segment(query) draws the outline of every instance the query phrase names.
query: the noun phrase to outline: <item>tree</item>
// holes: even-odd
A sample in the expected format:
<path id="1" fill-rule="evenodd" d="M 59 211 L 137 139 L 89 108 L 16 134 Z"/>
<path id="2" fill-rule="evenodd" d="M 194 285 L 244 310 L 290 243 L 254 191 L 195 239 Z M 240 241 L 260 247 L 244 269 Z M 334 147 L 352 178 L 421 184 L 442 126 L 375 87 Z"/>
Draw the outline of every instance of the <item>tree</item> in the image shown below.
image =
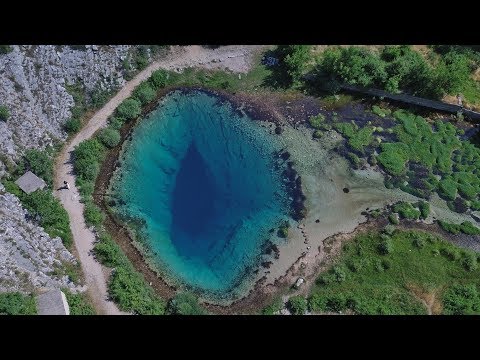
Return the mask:
<path id="1" fill-rule="evenodd" d="M 283 60 L 286 67 L 287 72 L 293 82 L 297 82 L 302 76 L 311 57 L 311 45 L 290 45 L 288 46 L 284 46 L 281 51 L 284 55 Z"/>
<path id="2" fill-rule="evenodd" d="M 303 315 L 307 311 L 308 303 L 307 305 L 307 300 L 303 297 L 299 295 L 295 296 L 293 296 L 288 300 L 287 305 L 288 308 L 293 315 Z"/>
<path id="3" fill-rule="evenodd" d="M 168 72 L 166 70 L 160 69 L 153 72 L 150 78 L 150 81 L 155 89 L 157 90 L 166 86 L 169 76 Z"/>
<path id="4" fill-rule="evenodd" d="M 118 106 L 117 111 L 118 115 L 127 119 L 127 120 L 131 120 L 134 119 L 140 115 L 141 111 L 141 104 L 137 99 L 133 98 L 129 98 L 125 100 Z"/>
<path id="5" fill-rule="evenodd" d="M 109 148 L 112 148 L 118 145 L 121 139 L 121 137 L 119 131 L 111 128 L 105 128 L 100 131 L 99 135 L 98 135 L 100 140 L 103 144 Z"/>
<path id="6" fill-rule="evenodd" d="M 179 293 L 169 301 L 167 308 L 167 313 L 174 315 L 205 315 L 206 313 L 204 309 L 199 305 L 197 297 L 191 293 Z"/>
<path id="7" fill-rule="evenodd" d="M 156 94 L 155 90 L 152 87 L 149 82 L 142 82 L 135 90 L 134 92 L 134 96 L 140 101 L 142 105 L 145 105 L 152 101 L 155 98 Z"/>

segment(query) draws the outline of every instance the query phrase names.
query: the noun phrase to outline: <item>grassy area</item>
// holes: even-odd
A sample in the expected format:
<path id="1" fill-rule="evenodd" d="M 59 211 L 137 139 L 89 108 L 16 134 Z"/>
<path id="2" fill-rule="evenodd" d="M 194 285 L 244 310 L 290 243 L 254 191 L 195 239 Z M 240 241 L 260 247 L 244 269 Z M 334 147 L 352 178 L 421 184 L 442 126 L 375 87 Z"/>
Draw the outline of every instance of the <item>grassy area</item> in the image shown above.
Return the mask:
<path id="1" fill-rule="evenodd" d="M 353 241 L 345 244 L 337 263 L 327 272 L 319 277 L 309 297 L 309 309 L 320 312 L 331 311 L 337 312 L 349 310 L 357 314 L 425 314 L 427 309 L 420 299 L 430 299 L 434 297 L 432 312 L 440 313 L 456 313 L 460 314 L 473 313 L 480 314 L 480 307 L 470 306 L 472 293 L 478 292 L 480 284 L 480 271 L 478 267 L 479 256 L 472 252 L 460 249 L 445 241 L 427 233 L 411 231 L 396 231 L 391 235 L 376 233 L 369 233 L 357 236 Z M 470 288 L 470 293 L 461 290 L 465 287 Z"/>
<path id="2" fill-rule="evenodd" d="M 85 293 L 81 293 L 73 294 L 67 289 L 62 289 L 67 299 L 70 311 L 70 315 L 95 315 L 96 313 L 93 307 L 90 303 Z"/>
<path id="3" fill-rule="evenodd" d="M 0 293 L 0 315 L 33 315 L 37 314 L 36 305 L 35 299 L 33 295 L 25 295 L 18 292 L 13 292 L 9 293 Z"/>

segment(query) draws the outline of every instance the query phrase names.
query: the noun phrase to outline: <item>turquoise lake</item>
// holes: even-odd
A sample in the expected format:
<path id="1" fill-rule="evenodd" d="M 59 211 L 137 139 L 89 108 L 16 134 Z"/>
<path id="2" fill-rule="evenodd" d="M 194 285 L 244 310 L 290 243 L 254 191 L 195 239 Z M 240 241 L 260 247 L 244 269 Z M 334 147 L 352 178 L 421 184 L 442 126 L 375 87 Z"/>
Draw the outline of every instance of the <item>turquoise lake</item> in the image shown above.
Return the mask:
<path id="1" fill-rule="evenodd" d="M 287 190 L 281 178 L 281 168 L 274 166 L 278 158 L 279 147 L 275 142 L 275 136 L 255 121 L 233 109 L 230 102 L 201 90 L 178 90 L 168 94 L 150 115 L 140 121 L 125 144 L 120 160 L 120 166 L 112 179 L 111 190 L 117 199 L 114 208 L 117 215 L 127 223 L 131 221 L 138 225 L 141 241 L 146 246 L 149 260 L 170 280 L 202 293 L 220 297 L 234 294 L 245 281 L 251 278 L 262 257 L 262 248 L 272 235 L 269 231 L 288 215 L 288 199 Z"/>

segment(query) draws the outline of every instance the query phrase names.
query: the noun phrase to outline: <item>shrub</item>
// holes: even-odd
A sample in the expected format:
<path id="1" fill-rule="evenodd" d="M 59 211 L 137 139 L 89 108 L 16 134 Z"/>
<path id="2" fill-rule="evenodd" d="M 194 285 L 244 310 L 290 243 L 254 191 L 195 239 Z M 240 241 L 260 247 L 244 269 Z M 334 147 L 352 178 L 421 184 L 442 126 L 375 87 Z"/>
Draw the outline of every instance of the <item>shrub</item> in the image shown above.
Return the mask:
<path id="1" fill-rule="evenodd" d="M 399 213 L 399 215 L 403 218 L 414 220 L 418 219 L 420 217 L 421 213 L 419 210 L 415 209 L 411 203 L 404 202 L 400 202 L 396 204 L 395 204 L 393 208 L 393 211 Z"/>
<path id="2" fill-rule="evenodd" d="M 0 293 L 0 315 L 33 315 L 37 313 L 36 308 L 35 300 L 33 296 L 29 295 L 24 295 L 18 292 L 13 292 L 11 293 Z"/>
<path id="3" fill-rule="evenodd" d="M 309 123 L 313 128 L 317 129 L 321 129 L 321 127 L 324 123 L 325 119 L 325 117 L 323 114 L 319 114 L 315 116 L 311 116 L 309 119 Z"/>
<path id="4" fill-rule="evenodd" d="M 381 255 L 386 255 L 390 254 L 393 250 L 393 244 L 391 239 L 389 238 L 385 239 L 378 245 L 378 250 Z"/>
<path id="5" fill-rule="evenodd" d="M 313 138 L 318 139 L 320 139 L 323 135 L 322 131 L 320 130 L 315 130 L 313 134 Z"/>
<path id="6" fill-rule="evenodd" d="M 38 190 L 30 194 L 22 196 L 22 202 L 25 207 L 33 217 L 38 217 L 40 224 L 51 237 L 59 236 L 62 240 L 63 244 L 68 248 L 72 245 L 72 237 L 68 214 L 61 204 L 59 200 L 54 197 L 50 191 L 44 190 Z"/>
<path id="7" fill-rule="evenodd" d="M 480 314 L 480 296 L 478 292 L 477 288 L 474 284 L 464 285 L 457 284 L 450 287 L 445 293 L 444 298 L 443 296 L 444 313 L 448 315 L 457 315 Z"/>
<path id="8" fill-rule="evenodd" d="M 194 294 L 190 293 L 179 293 L 169 301 L 166 313 L 173 315 L 205 315 L 206 311 L 199 305 L 198 299 Z"/>
<path id="9" fill-rule="evenodd" d="M 122 117 L 128 120 L 132 120 L 136 118 L 140 115 L 141 111 L 141 104 L 137 99 L 133 98 L 129 98 L 125 100 L 117 107 L 117 112 L 118 116 Z"/>
<path id="10" fill-rule="evenodd" d="M 288 308 L 293 315 L 304 315 L 307 310 L 307 301 L 303 296 L 297 295 L 298 296 L 293 296 L 288 300 L 287 305 Z"/>
<path id="11" fill-rule="evenodd" d="M 156 96 L 156 92 L 155 91 L 152 87 L 149 82 L 142 82 L 134 91 L 133 93 L 134 97 L 138 99 L 141 103 L 143 105 L 145 105 L 154 100 Z"/>
<path id="12" fill-rule="evenodd" d="M 82 125 L 80 119 L 76 118 L 70 118 L 64 125 L 64 127 L 65 131 L 69 134 L 73 134 L 79 131 Z"/>
<path id="13" fill-rule="evenodd" d="M 398 214 L 391 214 L 389 215 L 388 218 L 391 224 L 398 225 L 399 223 L 399 219 L 397 215 Z"/>
<path id="14" fill-rule="evenodd" d="M 45 151 L 34 149 L 30 149 L 25 152 L 24 159 L 26 168 L 31 171 L 44 180 L 50 187 L 53 183 L 53 161 L 51 156 Z"/>
<path id="15" fill-rule="evenodd" d="M 164 300 L 157 297 L 145 281 L 142 275 L 136 271 L 129 265 L 116 267 L 111 277 L 109 285 L 109 293 L 114 301 L 117 302 L 121 310 L 135 312 L 133 313 L 144 315 L 162 315 L 165 311 L 165 304 Z"/>
<path id="16" fill-rule="evenodd" d="M 101 224 L 104 220 L 104 216 L 100 209 L 93 203 L 93 202 L 89 201 L 85 204 L 84 213 L 85 221 L 88 226 L 97 226 Z"/>
<path id="17" fill-rule="evenodd" d="M 448 232 L 453 234 L 457 234 L 460 233 L 460 226 L 456 224 L 453 224 L 438 220 L 438 224 L 442 227 L 441 228 Z"/>
<path id="18" fill-rule="evenodd" d="M 79 293 L 75 294 L 71 293 L 67 288 L 62 290 L 65 294 L 69 307 L 70 311 L 70 315 L 95 315 L 96 313 L 92 306 L 89 302 L 85 293 Z"/>
<path id="19" fill-rule="evenodd" d="M 420 237 L 416 237 L 412 242 L 415 247 L 420 249 L 421 248 L 425 247 L 426 243 L 424 239 Z"/>
<path id="20" fill-rule="evenodd" d="M 101 263 L 108 267 L 124 266 L 128 264 L 128 259 L 119 246 L 112 238 L 109 234 L 104 232 L 99 235 L 99 242 L 96 243 L 94 247 L 95 256 Z"/>
<path id="21" fill-rule="evenodd" d="M 463 265 L 465 268 L 465 269 L 469 271 L 473 271 L 477 269 L 478 267 L 477 258 L 476 254 L 470 252 L 466 254 L 464 259 L 463 260 Z"/>
<path id="22" fill-rule="evenodd" d="M 443 248 L 441 251 L 442 255 L 444 255 L 448 260 L 453 261 L 459 260 L 460 256 L 459 250 L 452 248 L 448 247 L 450 248 Z"/>
<path id="23" fill-rule="evenodd" d="M 470 222 L 468 221 L 464 221 L 466 222 L 461 223 L 461 231 L 466 234 L 471 235 L 479 235 L 480 233 L 480 229 L 475 226 Z"/>
<path id="24" fill-rule="evenodd" d="M 162 69 L 160 69 L 153 72 L 149 80 L 154 88 L 155 89 L 157 90 L 166 86 L 168 81 L 169 75 L 167 71 Z"/>
<path id="25" fill-rule="evenodd" d="M 337 295 L 332 295 L 327 298 L 325 309 L 329 311 L 336 312 L 338 312 L 342 311 L 346 308 L 346 304 L 347 302 L 345 296 L 341 294 L 335 294 Z"/>
<path id="26" fill-rule="evenodd" d="M 93 108 L 97 109 L 101 107 L 106 104 L 110 96 L 110 91 L 102 89 L 100 86 L 96 86 L 92 92 L 91 95 L 91 100 Z"/>
<path id="27" fill-rule="evenodd" d="M 7 107 L 3 105 L 1 105 L 0 108 L 0 121 L 7 121 L 10 116 L 10 113 Z"/>
<path id="28" fill-rule="evenodd" d="M 395 226 L 394 226 L 390 224 L 389 224 L 385 226 L 383 230 L 384 233 L 390 236 L 394 234 L 396 230 Z"/>
<path id="29" fill-rule="evenodd" d="M 104 152 L 104 146 L 95 138 L 91 138 L 93 139 L 86 140 L 82 142 L 75 148 L 74 153 L 74 169 L 78 176 L 81 180 L 93 181 L 97 176 L 100 168 L 99 163 L 102 159 Z"/>
<path id="30" fill-rule="evenodd" d="M 279 228 L 277 235 L 282 238 L 286 238 L 288 236 L 289 230 L 289 225 L 288 221 L 285 221 Z"/>
<path id="31" fill-rule="evenodd" d="M 126 119 L 117 116 L 113 117 L 113 115 L 109 120 L 109 127 L 116 130 L 120 130 L 123 126 L 126 120 Z"/>
<path id="32" fill-rule="evenodd" d="M 308 300 L 308 306 L 311 312 L 312 311 L 319 312 L 321 311 L 325 311 L 326 309 L 327 298 L 323 295 L 319 293 L 314 293 Z"/>
<path id="33" fill-rule="evenodd" d="M 379 107 L 380 106 L 374 105 L 372 108 L 373 113 L 381 117 L 385 117 L 386 115 L 390 115 L 391 113 L 392 112 L 388 109 L 384 109 Z"/>
<path id="34" fill-rule="evenodd" d="M 418 204 L 418 206 L 420 210 L 420 217 L 421 219 L 425 219 L 429 216 L 430 212 L 430 205 L 429 203 L 424 201 L 420 201 Z"/>
<path id="35" fill-rule="evenodd" d="M 345 281 L 347 274 L 346 276 L 346 272 L 344 266 L 338 265 L 337 265 L 332 268 L 332 273 L 335 279 L 335 281 L 340 283 L 341 282 Z"/>
<path id="36" fill-rule="evenodd" d="M 111 128 L 105 128 L 100 131 L 100 132 L 98 136 L 100 140 L 103 144 L 109 148 L 112 148 L 118 145 L 120 141 L 121 137 L 119 131 Z"/>
<path id="37" fill-rule="evenodd" d="M 264 315 L 274 315 L 280 311 L 283 307 L 283 303 L 281 299 L 282 298 L 277 298 L 273 300 L 271 304 L 262 309 L 261 314 Z"/>
<path id="38" fill-rule="evenodd" d="M 454 200 L 456 198 L 457 192 L 457 186 L 456 182 L 449 178 L 444 179 L 440 180 L 439 185 L 440 194 L 450 200 Z"/>

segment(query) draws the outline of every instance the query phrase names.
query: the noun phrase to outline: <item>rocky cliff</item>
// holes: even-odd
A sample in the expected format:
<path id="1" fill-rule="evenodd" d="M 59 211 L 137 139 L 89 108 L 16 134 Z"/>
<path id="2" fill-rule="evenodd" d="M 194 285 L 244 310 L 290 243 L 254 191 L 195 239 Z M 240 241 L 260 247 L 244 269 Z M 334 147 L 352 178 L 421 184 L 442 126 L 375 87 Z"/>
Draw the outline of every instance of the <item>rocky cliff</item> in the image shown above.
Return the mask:
<path id="1" fill-rule="evenodd" d="M 80 84 L 86 94 L 95 89 L 112 90 L 123 85 L 127 75 L 126 66 L 132 58 L 132 53 L 137 50 L 135 46 L 27 46 L 12 46 L 9 53 L 0 55 L 0 104 L 7 107 L 10 115 L 6 121 L 0 120 L 0 179 L 8 167 L 4 164 L 17 161 L 25 149 L 30 148 L 42 149 L 56 141 L 64 141 L 67 135 L 63 129 L 63 124 L 72 116 L 71 111 L 74 105 L 74 97 L 67 91 L 68 85 Z M 31 220 L 16 196 L 6 192 L 0 183 L 0 291 L 20 291 L 29 292 L 39 287 L 69 287 L 73 289 L 76 287 L 65 274 L 65 269 L 77 262 L 58 237 L 53 239 Z M 147 61 L 151 60 L 148 52 Z"/>

